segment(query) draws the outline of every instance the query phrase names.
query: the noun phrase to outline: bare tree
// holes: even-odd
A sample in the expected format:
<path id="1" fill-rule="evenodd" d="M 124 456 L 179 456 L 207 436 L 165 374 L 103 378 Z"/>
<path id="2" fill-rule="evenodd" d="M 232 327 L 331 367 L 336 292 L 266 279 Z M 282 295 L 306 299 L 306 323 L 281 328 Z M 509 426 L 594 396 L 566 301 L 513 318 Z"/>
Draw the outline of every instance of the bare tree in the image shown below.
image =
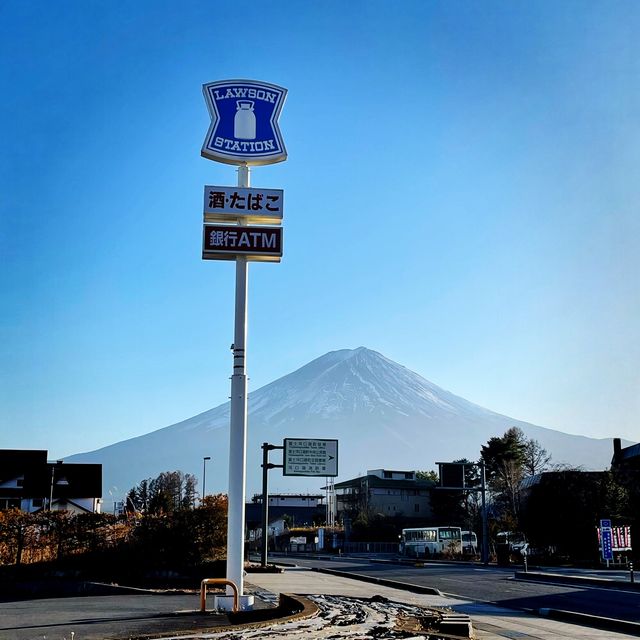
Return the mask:
<path id="1" fill-rule="evenodd" d="M 550 468 L 551 455 L 542 446 L 537 440 L 529 439 L 524 442 L 523 453 L 523 465 L 525 472 L 529 475 L 534 475 L 542 472 Z"/>

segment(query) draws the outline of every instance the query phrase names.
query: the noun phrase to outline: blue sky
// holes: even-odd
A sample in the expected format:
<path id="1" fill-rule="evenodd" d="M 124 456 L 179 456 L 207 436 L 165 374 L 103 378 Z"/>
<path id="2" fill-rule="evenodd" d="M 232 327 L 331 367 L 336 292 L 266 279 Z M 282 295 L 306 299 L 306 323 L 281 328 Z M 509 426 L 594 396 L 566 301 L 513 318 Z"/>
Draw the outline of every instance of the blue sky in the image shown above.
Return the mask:
<path id="1" fill-rule="evenodd" d="M 233 323 L 233 264 L 200 260 L 203 184 L 236 184 L 235 168 L 203 159 L 199 153 L 209 122 L 201 84 L 231 78 L 250 78 L 278 84 L 290 90 L 280 121 L 290 158 L 284 163 L 252 170 L 252 185 L 285 189 L 285 252 L 282 264 L 255 264 L 250 267 L 248 370 L 253 390 L 331 350 L 367 346 L 405 365 L 440 386 L 494 411 L 571 433 L 639 439 L 640 402 L 640 220 L 639 216 L 640 6 L 637 2 L 255 2 L 239 8 L 235 2 L 4 2 L 0 4 L 0 253 L 0 424 L 3 448 L 49 448 L 51 458 L 89 450 L 178 422 L 228 399 Z"/>

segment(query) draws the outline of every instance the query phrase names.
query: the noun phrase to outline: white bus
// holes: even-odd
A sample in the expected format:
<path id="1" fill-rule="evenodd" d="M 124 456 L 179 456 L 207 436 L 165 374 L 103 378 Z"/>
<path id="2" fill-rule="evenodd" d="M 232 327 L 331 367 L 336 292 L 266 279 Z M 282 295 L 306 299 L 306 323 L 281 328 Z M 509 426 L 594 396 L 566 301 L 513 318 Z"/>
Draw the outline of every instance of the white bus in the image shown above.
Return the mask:
<path id="1" fill-rule="evenodd" d="M 441 527 L 429 527 L 411 528 L 403 529 L 401 538 L 400 549 L 400 554 L 409 557 L 429 557 L 445 553 L 458 554 L 462 553 L 461 538 L 461 528 L 448 526 Z"/>

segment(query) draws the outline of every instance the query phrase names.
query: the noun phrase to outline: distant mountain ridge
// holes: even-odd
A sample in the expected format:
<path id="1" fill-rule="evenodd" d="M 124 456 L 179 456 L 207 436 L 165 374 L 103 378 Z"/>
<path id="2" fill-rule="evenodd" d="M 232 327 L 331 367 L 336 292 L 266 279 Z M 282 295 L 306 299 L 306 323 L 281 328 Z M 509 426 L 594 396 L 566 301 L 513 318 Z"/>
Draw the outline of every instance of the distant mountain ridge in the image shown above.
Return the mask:
<path id="1" fill-rule="evenodd" d="M 250 393 L 247 459 L 247 495 L 261 491 L 261 443 L 281 444 L 284 437 L 335 438 L 339 440 L 339 481 L 365 474 L 367 469 L 381 468 L 410 470 L 434 468 L 435 462 L 463 458 L 478 459 L 481 445 L 513 426 L 521 428 L 527 436 L 537 440 L 553 455 L 553 462 L 562 462 L 587 469 L 608 468 L 612 454 L 612 439 L 596 439 L 568 434 L 523 422 L 488 410 L 440 388 L 414 372 L 374 351 L 362 347 L 329 352 L 298 369 Z M 101 462 L 104 470 L 104 494 L 121 495 L 145 478 L 157 476 L 162 471 L 181 470 L 201 477 L 203 455 L 211 455 L 213 459 L 207 468 L 207 493 L 227 491 L 229 423 L 229 402 L 178 423 L 94 451 L 73 455 L 64 460 L 71 462 Z M 270 474 L 270 489 L 274 491 L 318 491 L 324 484 L 324 478 L 284 478 L 274 469 Z M 272 452 L 270 461 L 280 463 L 279 452 Z"/>

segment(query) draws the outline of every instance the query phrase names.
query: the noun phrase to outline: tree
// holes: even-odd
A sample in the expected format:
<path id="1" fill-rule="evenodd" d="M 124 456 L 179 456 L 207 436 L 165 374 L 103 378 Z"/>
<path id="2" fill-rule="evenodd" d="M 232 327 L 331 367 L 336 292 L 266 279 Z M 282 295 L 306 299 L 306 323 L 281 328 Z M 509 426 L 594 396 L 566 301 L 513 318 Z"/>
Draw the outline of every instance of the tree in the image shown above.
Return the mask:
<path id="1" fill-rule="evenodd" d="M 486 445 L 482 446 L 481 457 L 485 464 L 487 481 L 493 495 L 494 505 L 498 511 L 499 518 L 507 522 L 518 522 L 520 485 L 524 475 L 527 442 L 522 430 L 516 427 L 512 427 L 506 431 L 503 436 L 490 438 Z"/>
<path id="2" fill-rule="evenodd" d="M 148 508 L 150 500 L 149 483 L 150 481 L 145 479 L 138 485 L 130 490 L 127 496 L 128 498 L 127 502 L 133 506 L 137 511 L 146 512 Z"/>
<path id="3" fill-rule="evenodd" d="M 535 475 L 548 469 L 550 465 L 551 455 L 540 444 L 537 440 L 531 439 L 524 442 L 524 456 L 523 465 L 527 475 Z"/>
<path id="4" fill-rule="evenodd" d="M 13 564 L 20 565 L 22 561 L 23 552 L 28 541 L 31 519 L 28 514 L 18 509 L 11 509 L 4 511 L 0 511 L 0 564 Z"/>
<path id="5" fill-rule="evenodd" d="M 415 476 L 417 480 L 426 480 L 434 482 L 437 485 L 439 481 L 439 476 L 437 472 L 433 470 L 428 471 L 416 471 Z"/>
<path id="6" fill-rule="evenodd" d="M 399 518 L 388 517 L 380 513 L 377 513 L 370 510 L 366 511 L 362 510 L 358 514 L 352 523 L 350 540 L 356 542 L 397 542 L 399 530 L 402 528 L 402 522 Z"/>
<path id="7" fill-rule="evenodd" d="M 491 495 L 493 511 L 499 529 L 507 530 L 523 528 L 521 513 L 521 487 L 524 478 L 542 473 L 550 468 L 551 455 L 533 438 L 527 439 L 523 431 L 515 426 L 505 432 L 503 436 L 490 438 L 486 445 L 482 446 L 481 457 L 485 464 L 487 480 Z"/>
<path id="8" fill-rule="evenodd" d="M 132 488 L 127 495 L 127 503 L 131 503 L 135 509 L 152 514 L 166 514 L 181 510 L 194 509 L 197 484 L 197 480 L 193 474 L 185 474 L 181 471 L 161 472 L 156 478 L 144 480 L 137 486 Z"/>
<path id="9" fill-rule="evenodd" d="M 172 513 L 175 511 L 175 502 L 171 493 L 168 487 L 158 486 L 153 486 L 153 481 L 152 484 L 151 497 L 149 502 L 148 511 L 149 514 L 156 514 L 158 515 Z"/>
<path id="10" fill-rule="evenodd" d="M 137 560 L 140 566 L 151 566 L 158 567 L 195 565 L 222 557 L 225 552 L 228 502 L 225 494 L 207 496 L 199 508 L 175 510 L 169 513 L 147 514 L 138 522 L 131 535 L 131 542 L 135 551 Z"/>
<path id="11" fill-rule="evenodd" d="M 578 561 L 596 561 L 598 554 L 596 528 L 601 517 L 608 517 L 618 523 L 625 523 L 628 504 L 628 495 L 624 488 L 615 482 L 612 472 L 587 472 L 576 470 L 564 470 L 543 474 L 529 490 L 529 494 L 523 508 L 522 521 L 532 547 L 554 552 L 558 555 Z"/>
<path id="12" fill-rule="evenodd" d="M 184 477 L 184 481 L 182 503 L 182 508 L 187 509 L 192 509 L 195 505 L 197 490 L 197 480 L 195 476 L 187 473 Z"/>

